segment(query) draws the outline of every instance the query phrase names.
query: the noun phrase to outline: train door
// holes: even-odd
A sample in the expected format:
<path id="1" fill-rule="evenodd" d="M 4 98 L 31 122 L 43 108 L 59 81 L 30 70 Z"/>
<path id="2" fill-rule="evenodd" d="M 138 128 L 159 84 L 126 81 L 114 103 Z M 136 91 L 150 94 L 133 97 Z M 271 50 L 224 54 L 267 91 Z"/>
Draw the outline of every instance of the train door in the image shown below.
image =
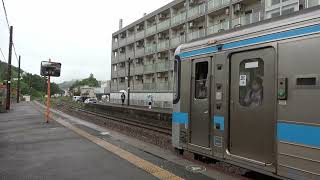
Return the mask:
<path id="1" fill-rule="evenodd" d="M 191 137 L 190 138 L 191 144 L 207 148 L 210 146 L 209 134 L 210 130 L 209 109 L 210 75 L 210 58 L 206 58 L 200 59 L 193 60 L 192 71 L 192 81 L 191 86 L 192 90 L 191 99 L 191 124 L 190 133 Z"/>
<path id="2" fill-rule="evenodd" d="M 242 52 L 233 54 L 230 61 L 231 65 L 231 70 L 230 75 L 231 79 L 230 90 L 230 141 L 229 148 L 231 154 L 246 160 L 254 160 L 250 162 L 257 162 L 263 164 L 272 164 L 275 160 L 274 146 L 275 130 L 275 104 L 276 100 L 275 87 L 275 83 L 276 77 L 275 72 L 275 50 L 272 48 L 266 48 L 257 50 Z"/>

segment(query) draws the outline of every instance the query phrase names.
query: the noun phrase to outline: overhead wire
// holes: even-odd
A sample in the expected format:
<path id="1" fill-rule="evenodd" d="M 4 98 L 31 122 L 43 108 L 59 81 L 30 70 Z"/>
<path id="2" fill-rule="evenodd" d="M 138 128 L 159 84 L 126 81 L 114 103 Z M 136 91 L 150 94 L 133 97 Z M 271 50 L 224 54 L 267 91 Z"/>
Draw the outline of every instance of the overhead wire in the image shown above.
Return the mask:
<path id="1" fill-rule="evenodd" d="M 7 61 L 5 57 L 1 48 L 0 47 L 0 51 L 3 58 L 6 63 L 7 63 Z"/>
<path id="2" fill-rule="evenodd" d="M 7 13 L 5 5 L 4 0 L 2 0 L 3 7 L 6 20 L 7 24 L 7 26 L 10 34 L 10 23 L 9 22 Z M 12 44 L 15 55 L 17 62 L 18 64 L 19 62 L 15 46 L 13 42 L 12 43 Z"/>

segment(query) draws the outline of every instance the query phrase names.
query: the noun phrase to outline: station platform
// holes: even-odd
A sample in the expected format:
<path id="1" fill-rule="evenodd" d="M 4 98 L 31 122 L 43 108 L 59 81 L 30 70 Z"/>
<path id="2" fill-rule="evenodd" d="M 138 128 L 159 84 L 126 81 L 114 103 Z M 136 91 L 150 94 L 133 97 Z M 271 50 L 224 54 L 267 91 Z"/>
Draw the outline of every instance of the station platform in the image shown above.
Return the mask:
<path id="1" fill-rule="evenodd" d="M 140 179 L 138 180 L 150 179 L 236 179 L 234 177 L 210 170 L 197 173 L 187 170 L 187 166 L 193 163 L 178 157 L 166 151 L 154 146 L 146 144 L 96 125 L 52 109 L 52 118 L 48 124 L 44 122 L 44 107 L 38 103 L 32 102 L 23 102 L 19 104 L 14 104 L 9 112 L 0 114 L 0 179 Z"/>

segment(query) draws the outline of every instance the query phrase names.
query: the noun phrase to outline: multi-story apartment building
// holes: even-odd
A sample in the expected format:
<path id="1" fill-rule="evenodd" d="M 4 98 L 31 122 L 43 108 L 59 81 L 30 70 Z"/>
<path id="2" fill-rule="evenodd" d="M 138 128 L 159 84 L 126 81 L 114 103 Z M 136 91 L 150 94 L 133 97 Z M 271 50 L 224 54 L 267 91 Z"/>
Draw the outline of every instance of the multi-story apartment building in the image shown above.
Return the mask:
<path id="1" fill-rule="evenodd" d="M 174 51 L 180 44 L 188 42 L 224 31 L 282 15 L 320 4 L 320 0 L 174 0 L 174 1 L 145 16 L 112 34 L 112 56 L 111 61 L 112 65 L 111 74 L 111 102 L 120 103 L 120 91 L 128 89 L 128 81 L 130 81 L 130 104 L 141 105 L 146 105 L 147 95 L 152 94 L 155 106 L 164 107 L 171 107 L 173 82 L 173 69 Z M 129 62 L 130 64 L 130 78 L 128 72 Z"/>

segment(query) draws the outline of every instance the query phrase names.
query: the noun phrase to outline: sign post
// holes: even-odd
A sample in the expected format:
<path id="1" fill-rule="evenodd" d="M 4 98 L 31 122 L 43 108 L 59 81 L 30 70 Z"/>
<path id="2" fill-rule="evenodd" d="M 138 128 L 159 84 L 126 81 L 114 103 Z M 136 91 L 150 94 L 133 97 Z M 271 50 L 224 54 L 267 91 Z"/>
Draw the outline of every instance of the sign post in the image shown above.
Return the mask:
<path id="1" fill-rule="evenodd" d="M 50 109 L 51 90 L 51 85 L 50 80 L 51 76 L 55 77 L 59 77 L 61 72 L 61 63 L 53 62 L 52 63 L 50 58 L 49 61 L 45 61 L 41 62 L 41 74 L 42 76 L 46 76 L 48 77 L 47 84 L 47 101 L 46 118 L 46 123 L 49 123 Z"/>

